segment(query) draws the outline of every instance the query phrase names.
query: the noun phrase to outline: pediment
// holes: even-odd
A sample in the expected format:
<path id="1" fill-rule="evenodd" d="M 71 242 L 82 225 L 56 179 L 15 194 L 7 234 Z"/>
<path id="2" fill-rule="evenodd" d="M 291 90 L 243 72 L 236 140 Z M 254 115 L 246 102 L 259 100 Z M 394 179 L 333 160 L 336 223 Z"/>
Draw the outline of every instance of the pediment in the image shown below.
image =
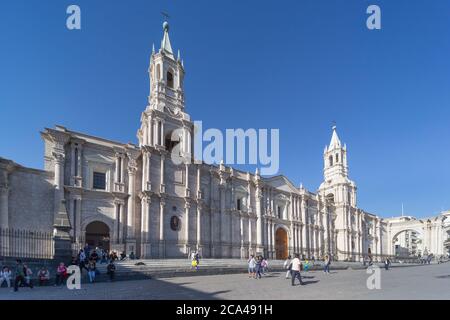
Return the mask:
<path id="1" fill-rule="evenodd" d="M 291 181 L 284 176 L 280 175 L 271 178 L 265 179 L 265 183 L 279 190 L 291 193 L 299 193 L 299 190 L 295 187 Z"/>

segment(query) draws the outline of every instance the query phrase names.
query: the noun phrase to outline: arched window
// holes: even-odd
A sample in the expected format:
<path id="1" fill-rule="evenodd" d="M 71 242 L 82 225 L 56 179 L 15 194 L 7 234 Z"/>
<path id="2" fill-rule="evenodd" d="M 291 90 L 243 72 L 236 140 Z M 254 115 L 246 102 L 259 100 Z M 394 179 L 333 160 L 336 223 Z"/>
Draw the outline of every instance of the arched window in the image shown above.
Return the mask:
<path id="1" fill-rule="evenodd" d="M 333 158 L 331 155 L 329 158 L 329 166 L 333 166 Z"/>
<path id="2" fill-rule="evenodd" d="M 339 161 L 339 156 L 340 155 L 336 154 L 336 163 L 340 162 Z"/>
<path id="3" fill-rule="evenodd" d="M 165 137 L 164 146 L 165 146 L 167 151 L 172 152 L 173 148 L 181 142 L 181 137 L 179 137 L 178 141 L 174 140 L 172 140 L 172 137 L 173 131 L 168 132 Z"/>
<path id="4" fill-rule="evenodd" d="M 332 204 L 334 204 L 334 195 L 331 193 L 326 196 L 326 197 L 328 201 Z"/>
<path id="5" fill-rule="evenodd" d="M 173 75 L 169 70 L 167 73 L 167 85 L 168 87 L 173 89 L 174 87 L 174 82 Z"/>

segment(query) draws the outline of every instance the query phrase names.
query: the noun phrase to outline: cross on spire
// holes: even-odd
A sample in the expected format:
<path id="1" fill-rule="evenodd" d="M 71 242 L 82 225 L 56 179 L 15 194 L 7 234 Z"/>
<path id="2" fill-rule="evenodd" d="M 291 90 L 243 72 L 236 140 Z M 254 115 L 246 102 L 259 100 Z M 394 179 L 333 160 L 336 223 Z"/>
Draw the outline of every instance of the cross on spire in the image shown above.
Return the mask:
<path id="1" fill-rule="evenodd" d="M 161 13 L 165 20 L 171 19 L 170 18 L 170 17 L 168 13 L 163 11 Z"/>
<path id="2" fill-rule="evenodd" d="M 335 120 L 333 120 L 332 123 L 332 128 L 333 130 L 337 128 L 336 127 L 337 124 Z"/>

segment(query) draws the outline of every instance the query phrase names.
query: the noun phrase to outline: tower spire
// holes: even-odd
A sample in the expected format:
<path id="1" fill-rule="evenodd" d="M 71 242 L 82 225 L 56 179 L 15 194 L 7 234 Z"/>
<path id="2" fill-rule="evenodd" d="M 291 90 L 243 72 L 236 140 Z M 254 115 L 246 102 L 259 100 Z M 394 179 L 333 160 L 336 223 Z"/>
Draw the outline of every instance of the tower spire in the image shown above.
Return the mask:
<path id="1" fill-rule="evenodd" d="M 341 142 L 338 136 L 337 132 L 336 128 L 337 130 L 336 122 L 333 122 L 332 131 L 333 129 L 332 136 L 329 146 L 328 150 L 331 150 L 342 147 L 341 146 Z"/>
<path id="2" fill-rule="evenodd" d="M 169 24 L 166 20 L 163 24 L 163 28 L 164 32 L 163 38 L 161 44 L 161 51 L 162 51 L 171 58 L 174 59 L 174 57 L 172 47 L 170 42 L 169 33 Z"/>

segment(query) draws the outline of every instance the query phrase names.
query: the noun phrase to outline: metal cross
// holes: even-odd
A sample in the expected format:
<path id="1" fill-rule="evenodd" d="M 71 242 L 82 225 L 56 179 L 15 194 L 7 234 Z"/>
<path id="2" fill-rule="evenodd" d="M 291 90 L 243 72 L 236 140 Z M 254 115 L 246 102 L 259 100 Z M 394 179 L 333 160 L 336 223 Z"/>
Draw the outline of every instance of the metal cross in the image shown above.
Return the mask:
<path id="1" fill-rule="evenodd" d="M 168 13 L 162 11 L 161 13 L 162 15 L 165 19 L 166 20 L 168 20 L 170 17 Z"/>

